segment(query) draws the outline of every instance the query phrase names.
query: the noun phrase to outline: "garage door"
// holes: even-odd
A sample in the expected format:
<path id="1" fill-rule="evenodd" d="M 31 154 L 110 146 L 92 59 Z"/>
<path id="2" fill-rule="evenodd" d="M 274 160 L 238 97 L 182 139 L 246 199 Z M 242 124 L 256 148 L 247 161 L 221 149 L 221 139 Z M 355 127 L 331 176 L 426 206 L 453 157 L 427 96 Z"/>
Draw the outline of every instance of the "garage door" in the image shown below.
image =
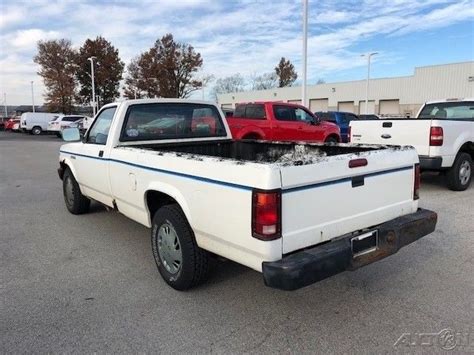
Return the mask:
<path id="1" fill-rule="evenodd" d="M 365 104 L 365 100 L 359 102 L 359 114 L 375 114 L 375 101 L 371 100 L 368 101 L 368 110 L 366 113 Z"/>
<path id="2" fill-rule="evenodd" d="M 382 115 L 399 115 L 400 113 L 400 109 L 399 100 L 380 100 L 379 107 L 379 114 Z"/>
<path id="3" fill-rule="evenodd" d="M 324 99 L 311 99 L 310 102 L 309 107 L 310 105 L 310 111 L 314 112 L 323 111 L 328 111 L 328 99 L 326 98 Z"/>
<path id="4" fill-rule="evenodd" d="M 348 102 L 338 102 L 338 111 L 347 112 L 355 113 L 354 112 L 354 102 L 352 101 Z"/>

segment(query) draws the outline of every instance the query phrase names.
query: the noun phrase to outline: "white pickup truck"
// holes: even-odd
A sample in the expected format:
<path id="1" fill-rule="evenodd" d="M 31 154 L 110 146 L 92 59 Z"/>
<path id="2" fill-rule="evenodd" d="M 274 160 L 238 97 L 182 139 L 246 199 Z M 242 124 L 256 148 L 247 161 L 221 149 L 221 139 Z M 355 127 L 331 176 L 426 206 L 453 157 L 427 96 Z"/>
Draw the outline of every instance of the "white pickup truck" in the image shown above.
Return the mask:
<path id="1" fill-rule="evenodd" d="M 289 290 L 303 287 L 345 270 L 352 270 L 395 253 L 402 247 L 434 231 L 437 219 L 436 213 L 418 208 L 419 173 L 417 152 L 411 147 L 356 146 L 329 144 L 302 144 L 287 142 L 233 141 L 222 111 L 215 105 L 207 102 L 172 99 L 127 100 L 104 106 L 81 141 L 76 127 L 63 130 L 63 140 L 76 142 L 63 145 L 60 149 L 58 173 L 62 180 L 66 207 L 73 214 L 86 213 L 92 198 L 151 229 L 152 251 L 159 271 L 168 284 L 178 290 L 189 289 L 205 280 L 209 266 L 209 258 L 217 255 L 238 262 L 262 273 L 266 286 Z"/>
<path id="2" fill-rule="evenodd" d="M 353 120 L 350 124 L 350 139 L 352 143 L 411 145 L 416 148 L 419 155 L 421 169 L 446 172 L 447 183 L 449 188 L 456 191 L 466 190 L 470 184 L 472 177 L 474 154 L 474 99 L 452 100 L 447 100 L 426 102 L 420 110 L 416 119 Z"/>

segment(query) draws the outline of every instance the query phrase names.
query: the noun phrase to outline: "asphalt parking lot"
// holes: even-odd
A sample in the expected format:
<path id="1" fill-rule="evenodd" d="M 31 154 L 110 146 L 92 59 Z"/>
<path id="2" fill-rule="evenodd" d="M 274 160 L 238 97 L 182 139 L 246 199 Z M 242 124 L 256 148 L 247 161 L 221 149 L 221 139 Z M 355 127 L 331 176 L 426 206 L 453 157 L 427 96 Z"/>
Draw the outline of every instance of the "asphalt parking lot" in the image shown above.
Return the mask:
<path id="1" fill-rule="evenodd" d="M 391 352 L 436 352 L 444 350 L 436 341 L 431 344 L 423 334 L 440 332 L 449 328 L 458 333 L 455 351 L 474 352 L 474 186 L 464 192 L 452 192 L 445 187 L 442 177 L 424 174 L 421 193 L 421 206 L 439 212 L 439 220 L 436 232 L 405 248 L 396 255 L 353 272 L 347 272 L 294 292 L 284 292 L 264 287 L 261 274 L 231 262 L 218 262 L 209 282 L 200 288 L 180 293 L 167 286 L 158 273 L 151 252 L 149 230 L 115 212 L 108 212 L 100 205 L 93 205 L 90 214 L 75 216 L 68 213 L 63 202 L 61 183 L 57 175 L 57 154 L 61 141 L 54 136 L 31 136 L 0 131 L 0 353 L 91 352 L 241 353 L 352 352 L 374 353 Z"/>

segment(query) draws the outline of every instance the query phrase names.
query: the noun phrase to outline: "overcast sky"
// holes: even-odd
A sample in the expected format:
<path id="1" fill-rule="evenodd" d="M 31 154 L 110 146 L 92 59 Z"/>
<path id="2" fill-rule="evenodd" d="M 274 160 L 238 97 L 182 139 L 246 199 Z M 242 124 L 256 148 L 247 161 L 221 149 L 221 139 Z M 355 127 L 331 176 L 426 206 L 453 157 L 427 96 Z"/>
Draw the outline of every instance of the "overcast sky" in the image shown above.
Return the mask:
<path id="1" fill-rule="evenodd" d="M 194 0 L 64 1 L 60 2 L 36 0 L 23 1 L 0 0 L 0 94 L 6 93 L 8 105 L 31 104 L 30 81 L 34 81 L 36 103 L 43 103 L 43 84 L 33 60 L 37 41 L 43 39 L 69 38 L 78 49 L 86 39 L 102 35 L 119 49 L 121 58 L 127 63 L 133 57 L 148 49 L 156 39 L 169 32 L 179 41 L 190 43 L 202 54 L 204 61 L 202 74 L 212 74 L 219 78 L 239 72 L 242 76 L 272 71 L 281 56 L 289 57 L 300 73 L 302 38 L 302 1 L 208 0 Z M 378 77 L 410 75 L 417 66 L 474 60 L 474 6 L 471 0 L 452 1 L 440 0 L 362 0 L 312 0 L 309 11 L 308 72 L 310 84 L 322 77 L 326 82 L 364 79 L 366 74 L 366 64 L 360 53 L 373 50 L 381 53 L 374 59 L 372 75 Z"/>

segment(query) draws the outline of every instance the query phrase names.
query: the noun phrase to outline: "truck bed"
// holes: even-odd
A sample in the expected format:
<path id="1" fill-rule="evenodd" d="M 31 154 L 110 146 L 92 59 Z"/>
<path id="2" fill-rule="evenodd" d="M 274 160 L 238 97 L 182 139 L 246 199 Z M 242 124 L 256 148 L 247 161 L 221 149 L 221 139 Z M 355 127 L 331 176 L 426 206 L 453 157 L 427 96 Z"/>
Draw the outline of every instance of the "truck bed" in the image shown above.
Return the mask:
<path id="1" fill-rule="evenodd" d="M 132 145 L 132 147 L 157 151 L 182 153 L 196 155 L 201 155 L 219 158 L 237 160 L 246 162 L 271 163 L 282 163 L 288 165 L 303 165 L 316 163 L 320 159 L 329 156 L 333 156 L 365 152 L 383 149 L 387 148 L 383 146 L 344 145 L 322 144 L 313 143 L 275 142 L 253 141 L 227 141 L 168 144 L 150 144 Z"/>

